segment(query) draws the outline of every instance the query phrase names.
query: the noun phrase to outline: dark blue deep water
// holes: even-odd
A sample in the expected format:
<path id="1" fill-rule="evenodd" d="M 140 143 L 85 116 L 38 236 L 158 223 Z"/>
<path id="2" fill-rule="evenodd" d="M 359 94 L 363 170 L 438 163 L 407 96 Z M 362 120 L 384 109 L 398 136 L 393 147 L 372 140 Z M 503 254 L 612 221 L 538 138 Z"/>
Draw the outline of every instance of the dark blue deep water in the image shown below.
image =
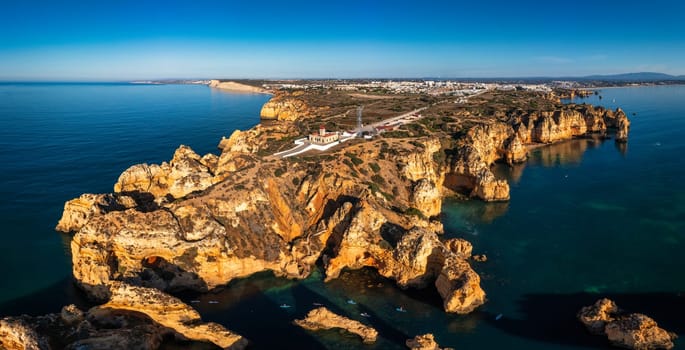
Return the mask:
<path id="1" fill-rule="evenodd" d="M 580 349 L 607 348 L 606 340 L 588 335 L 574 317 L 579 308 L 601 297 L 612 297 L 625 309 L 650 315 L 665 328 L 681 335 L 675 347 L 685 349 L 685 187 L 682 180 L 685 164 L 685 87 L 679 86 L 606 89 L 583 102 L 623 108 L 632 120 L 630 139 L 625 147 L 617 147 L 612 140 L 575 140 L 535 150 L 527 163 L 512 168 L 497 165 L 496 173 L 510 181 L 512 201 L 505 203 L 445 201 L 443 220 L 447 236 L 463 237 L 474 243 L 474 252 L 487 254 L 489 261 L 473 265 L 482 277 L 489 302 L 468 316 L 445 315 L 435 289 L 401 291 L 369 270 L 342 273 L 341 278 L 324 285 L 320 271 L 302 282 L 279 279 L 265 273 L 232 283 L 222 291 L 189 297 L 202 302 L 196 305 L 206 319 L 220 322 L 252 340 L 254 348 L 404 349 L 404 339 L 432 331 L 440 344 L 461 349 Z M 258 110 L 269 96 L 228 94 L 201 86 L 0 84 L 0 194 L 0 222 L 2 229 L 0 251 L 0 314 L 57 312 L 64 303 L 83 301 L 69 281 L 68 237 L 53 231 L 65 201 L 84 192 L 109 192 L 120 172 L 133 163 L 168 161 L 179 144 L 188 144 L 199 153 L 214 152 L 220 137 L 237 128 L 245 129 L 258 122 Z M 315 302 L 324 303 L 335 311 L 370 324 L 381 331 L 377 345 L 362 345 L 357 338 L 334 331 L 309 333 L 289 324 L 294 318 L 303 316 Z M 397 305 L 405 306 L 407 314 L 394 311 Z M 283 302 L 294 306 L 288 310 L 277 307 Z M 372 315 L 368 320 L 358 316 L 360 311 Z"/>
<path id="2" fill-rule="evenodd" d="M 146 162 L 157 163 L 170 160 L 178 144 L 186 144 L 200 154 L 214 151 L 222 135 L 229 136 L 233 130 L 249 128 L 259 122 L 259 109 L 270 96 L 251 94 L 229 94 L 205 86 L 183 85 L 85 84 L 3 84 L 0 89 L 0 221 L 0 310 L 39 313 L 53 310 L 62 301 L 73 297 L 67 280 L 71 275 L 68 236 L 53 231 L 65 201 L 86 192 L 95 193 L 111 192 L 120 173 L 131 165 Z"/>

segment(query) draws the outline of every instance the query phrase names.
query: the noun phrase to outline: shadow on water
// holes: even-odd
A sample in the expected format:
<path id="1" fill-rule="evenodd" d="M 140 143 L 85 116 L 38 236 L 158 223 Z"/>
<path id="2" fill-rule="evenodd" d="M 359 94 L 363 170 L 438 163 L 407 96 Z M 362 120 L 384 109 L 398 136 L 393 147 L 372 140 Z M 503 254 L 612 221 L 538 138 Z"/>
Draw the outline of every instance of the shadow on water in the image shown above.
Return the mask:
<path id="1" fill-rule="evenodd" d="M 521 313 L 525 315 L 524 319 L 509 318 L 505 315 L 498 321 L 493 313 L 484 318 L 491 326 L 515 336 L 561 345 L 595 347 L 609 347 L 608 341 L 603 337 L 591 335 L 576 318 L 577 312 L 584 306 L 591 305 L 599 299 L 605 297 L 615 301 L 620 308 L 628 312 L 642 313 L 654 319 L 660 327 L 677 334 L 682 338 L 685 333 L 685 323 L 682 318 L 685 313 L 685 293 L 649 293 L 607 294 L 577 293 L 573 294 L 525 294 L 518 304 Z"/>
<path id="2" fill-rule="evenodd" d="M 41 315 L 48 313 L 58 313 L 63 306 L 73 303 L 81 309 L 86 310 L 95 305 L 89 302 L 85 294 L 75 286 L 71 278 L 64 278 L 56 283 L 45 288 L 35 292 L 0 304 L 0 316 L 13 316 L 22 314 L 26 314 L 34 316 Z"/>
<path id="3" fill-rule="evenodd" d="M 250 349 L 282 348 L 285 343 L 291 348 L 304 349 L 326 349 L 323 345 L 309 333 L 292 323 L 295 318 L 303 318 L 311 308 L 298 305 L 291 300 L 287 300 L 290 293 L 294 293 L 300 288 L 292 281 L 275 277 L 270 273 L 259 273 L 248 278 L 231 283 L 224 288 L 207 293 L 193 295 L 189 294 L 182 296 L 182 300 L 189 303 L 200 312 L 204 321 L 216 322 L 245 337 L 250 341 Z M 289 304 L 290 308 L 280 308 L 281 304 Z"/>

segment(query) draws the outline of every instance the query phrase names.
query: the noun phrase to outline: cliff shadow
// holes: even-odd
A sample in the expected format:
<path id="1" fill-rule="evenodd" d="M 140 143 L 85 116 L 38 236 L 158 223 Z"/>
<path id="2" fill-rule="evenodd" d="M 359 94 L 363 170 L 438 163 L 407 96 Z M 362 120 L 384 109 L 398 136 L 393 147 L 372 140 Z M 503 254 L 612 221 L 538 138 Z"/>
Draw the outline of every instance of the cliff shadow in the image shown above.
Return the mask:
<path id="1" fill-rule="evenodd" d="M 169 293 L 176 293 L 191 290 L 201 292 L 205 292 L 209 290 L 208 285 L 197 273 L 188 271 L 177 264 L 172 263 L 161 257 L 152 255 L 144 258 L 141 262 L 141 270 L 134 276 L 117 277 L 116 274 L 114 279 L 121 280 L 129 284 L 159 289 Z M 111 271 L 115 271 L 115 273 L 125 273 L 119 268 L 116 256 L 112 255 L 109 263 Z M 194 254 L 185 254 L 178 258 L 187 260 L 184 265 L 189 265 L 193 263 Z"/>
<path id="2" fill-rule="evenodd" d="M 231 282 L 223 288 L 213 290 L 207 293 L 186 293 L 181 298 L 199 311 L 204 322 L 216 322 L 223 325 L 228 329 L 247 338 L 250 342 L 249 349 L 272 349 L 285 347 L 295 349 L 326 349 L 324 345 L 319 342 L 317 334 L 308 332 L 292 323 L 294 319 L 302 319 L 311 308 L 312 302 L 323 302 L 322 298 L 303 300 L 306 296 L 302 296 L 304 287 L 298 285 L 299 282 L 275 277 L 271 272 L 262 272 L 249 277 Z M 282 308 L 283 303 L 290 307 Z"/>
<path id="3" fill-rule="evenodd" d="M 372 327 L 378 331 L 379 336 L 391 342 L 396 343 L 403 344 L 406 340 L 410 338 L 407 334 L 399 330 L 394 326 L 386 321 L 374 310 L 362 304 L 357 304 L 358 313 L 351 313 L 347 310 L 345 310 L 323 296 L 310 289 L 303 286 L 298 286 L 293 289 L 293 294 L 297 300 L 318 300 L 323 301 L 322 304 L 331 311 L 339 315 L 347 317 L 351 319 L 359 321 L 364 324 Z M 302 317 L 309 311 L 319 307 L 318 305 L 311 305 L 308 309 L 305 305 L 306 310 Z M 356 337 L 359 347 L 364 346 L 361 339 L 355 335 L 350 335 Z M 373 345 L 378 348 L 382 348 L 380 341 Z M 360 313 L 366 313 L 370 317 L 363 317 Z M 355 339 L 349 342 L 354 343 Z"/>
<path id="4" fill-rule="evenodd" d="M 71 277 L 66 277 L 44 288 L 22 296 L 0 303 L 0 317 L 26 314 L 34 316 L 43 315 L 49 313 L 59 313 L 62 307 L 70 304 L 74 304 L 82 310 L 86 310 L 95 305 L 95 304 L 89 301 L 85 293 L 74 284 Z"/>
<path id="5" fill-rule="evenodd" d="M 142 191 L 128 191 L 124 192 L 121 192 L 120 195 L 127 196 L 131 197 L 134 201 L 136 205 L 135 209 L 142 212 L 151 212 L 160 209 L 160 207 L 155 201 L 155 197 L 151 193 Z M 171 195 L 167 195 L 166 201 L 171 203 L 175 198 Z"/>
<path id="6" fill-rule="evenodd" d="M 682 318 L 685 313 L 685 293 L 660 293 L 604 293 L 600 294 L 586 293 L 562 294 L 529 294 L 524 296 L 518 302 L 519 312 L 524 315 L 522 319 L 511 318 L 504 315 L 498 321 L 495 314 L 484 312 L 484 321 L 489 323 L 493 327 L 516 336 L 559 345 L 611 348 L 606 337 L 591 335 L 581 322 L 577 320 L 576 315 L 582 307 L 594 304 L 600 298 L 608 298 L 615 301 L 620 308 L 630 313 L 642 313 L 654 319 L 660 327 L 677 334 L 682 338 L 685 333 L 685 323 Z"/>

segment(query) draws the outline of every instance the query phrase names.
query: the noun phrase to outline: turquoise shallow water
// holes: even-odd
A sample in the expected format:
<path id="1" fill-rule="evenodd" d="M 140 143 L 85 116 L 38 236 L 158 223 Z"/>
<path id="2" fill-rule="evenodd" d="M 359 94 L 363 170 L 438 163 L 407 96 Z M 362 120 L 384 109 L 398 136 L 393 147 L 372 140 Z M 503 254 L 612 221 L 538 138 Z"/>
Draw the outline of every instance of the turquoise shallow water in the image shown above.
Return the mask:
<path id="1" fill-rule="evenodd" d="M 604 89 L 599 97 L 578 101 L 622 107 L 632 119 L 630 139 L 625 148 L 617 147 L 612 140 L 576 140 L 535 150 L 527 163 L 513 168 L 497 166 L 497 175 L 510 179 L 512 201 L 503 203 L 445 201 L 443 219 L 447 236 L 465 237 L 473 242 L 475 252 L 488 254 L 489 260 L 473 266 L 481 274 L 489 302 L 468 316 L 447 315 L 442 311 L 440 298 L 433 289 L 402 291 L 370 270 L 343 273 L 339 279 L 324 285 L 320 272 L 301 282 L 278 279 L 267 273 L 231 283 L 225 290 L 200 296 L 188 295 L 206 319 L 220 322 L 252 340 L 255 349 L 287 346 L 291 348 L 376 349 L 403 349 L 404 339 L 426 332 L 434 332 L 439 343 L 461 349 L 587 349 L 608 347 L 603 339 L 588 335 L 573 317 L 580 307 L 608 295 L 626 309 L 651 315 L 664 327 L 685 336 L 685 272 L 685 189 L 680 182 L 685 166 L 685 86 Z M 168 160 L 179 143 L 189 144 L 200 153 L 214 151 L 219 138 L 235 128 L 246 128 L 258 122 L 258 110 L 268 96 L 228 94 L 197 86 L 63 85 L 0 85 L 0 164 L 4 164 L 0 177 L 2 240 L 1 251 L 0 314 L 56 312 L 66 302 L 82 302 L 69 281 L 69 265 L 64 236 L 52 232 L 64 201 L 82 192 L 109 192 L 119 173 L 133 163 Z M 289 323 L 313 308 L 312 302 L 325 304 L 335 311 L 373 325 L 382 333 L 377 345 L 363 345 L 355 338 L 336 331 L 308 333 Z M 406 314 L 394 311 L 399 304 L 406 308 Z M 368 319 L 358 316 L 362 311 L 372 315 Z M 676 341 L 677 348 L 685 348 L 682 339 Z M 285 303 L 293 306 L 286 310 L 278 306 Z"/>

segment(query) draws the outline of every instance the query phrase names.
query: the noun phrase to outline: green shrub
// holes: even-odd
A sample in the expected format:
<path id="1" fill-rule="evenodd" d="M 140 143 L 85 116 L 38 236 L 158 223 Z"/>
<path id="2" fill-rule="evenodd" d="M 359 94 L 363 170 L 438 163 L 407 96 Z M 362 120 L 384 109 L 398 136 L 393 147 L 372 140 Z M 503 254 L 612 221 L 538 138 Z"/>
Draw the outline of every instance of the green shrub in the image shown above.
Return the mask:
<path id="1" fill-rule="evenodd" d="M 422 218 L 425 218 L 424 214 L 418 209 L 413 207 L 409 207 L 405 212 L 405 214 L 415 216 Z"/>
<path id="2" fill-rule="evenodd" d="M 380 171 L 380 167 L 377 163 L 373 162 L 371 163 L 369 163 L 369 167 L 371 168 L 374 173 L 378 173 Z"/>
<path id="3" fill-rule="evenodd" d="M 371 178 L 373 182 L 381 185 L 385 184 L 385 180 L 384 179 L 381 175 L 377 174 L 374 174 Z"/>
<path id="4" fill-rule="evenodd" d="M 359 165 L 363 163 L 363 160 L 359 158 L 354 154 L 350 152 L 345 152 L 345 154 L 344 155 L 350 158 L 350 159 L 355 165 Z"/>
<path id="5" fill-rule="evenodd" d="M 277 177 L 279 177 L 285 173 L 286 169 L 284 168 L 277 168 L 276 170 L 275 168 L 274 175 Z"/>

